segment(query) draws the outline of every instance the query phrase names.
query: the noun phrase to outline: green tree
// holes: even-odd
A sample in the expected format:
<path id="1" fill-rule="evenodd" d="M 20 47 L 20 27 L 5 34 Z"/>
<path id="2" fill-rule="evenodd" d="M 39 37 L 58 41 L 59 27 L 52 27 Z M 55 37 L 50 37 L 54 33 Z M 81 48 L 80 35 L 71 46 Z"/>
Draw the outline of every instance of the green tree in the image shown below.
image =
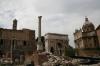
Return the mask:
<path id="1" fill-rule="evenodd" d="M 65 49 L 65 56 L 70 56 L 68 57 L 72 56 L 75 56 L 75 51 L 73 47 L 69 46 L 67 47 L 69 48 Z"/>

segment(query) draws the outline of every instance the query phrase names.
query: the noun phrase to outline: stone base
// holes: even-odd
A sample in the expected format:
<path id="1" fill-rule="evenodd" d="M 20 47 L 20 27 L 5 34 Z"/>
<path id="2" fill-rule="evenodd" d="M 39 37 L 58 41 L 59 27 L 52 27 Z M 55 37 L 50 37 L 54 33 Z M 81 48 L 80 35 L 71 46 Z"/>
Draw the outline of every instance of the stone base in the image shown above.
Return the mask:
<path id="1" fill-rule="evenodd" d="M 45 52 L 37 52 L 33 54 L 32 61 L 33 61 L 35 66 L 41 66 L 43 62 L 47 61 L 48 60 L 47 55 Z"/>
<path id="2" fill-rule="evenodd" d="M 85 57 L 89 56 L 93 57 L 94 56 L 100 56 L 100 51 L 98 50 L 78 50 L 78 55 L 81 56 L 85 56 Z"/>

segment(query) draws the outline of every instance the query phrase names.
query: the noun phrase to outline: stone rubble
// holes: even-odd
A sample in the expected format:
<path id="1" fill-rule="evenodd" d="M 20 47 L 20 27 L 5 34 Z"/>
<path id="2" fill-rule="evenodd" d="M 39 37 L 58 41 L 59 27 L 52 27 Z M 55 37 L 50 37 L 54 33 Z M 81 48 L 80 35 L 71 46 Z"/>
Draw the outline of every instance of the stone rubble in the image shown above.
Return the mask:
<path id="1" fill-rule="evenodd" d="M 78 66 L 76 65 L 75 64 L 71 62 L 71 59 L 70 62 L 67 58 L 66 60 L 63 56 L 56 56 L 51 54 L 49 55 L 48 56 L 48 61 L 44 62 L 42 65 L 43 66 Z"/>

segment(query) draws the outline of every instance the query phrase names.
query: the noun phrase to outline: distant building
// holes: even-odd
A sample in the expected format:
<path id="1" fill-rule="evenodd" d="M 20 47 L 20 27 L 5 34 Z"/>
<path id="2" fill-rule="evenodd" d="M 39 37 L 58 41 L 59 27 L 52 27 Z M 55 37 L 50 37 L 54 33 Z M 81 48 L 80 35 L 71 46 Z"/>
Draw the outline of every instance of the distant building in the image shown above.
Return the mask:
<path id="1" fill-rule="evenodd" d="M 65 51 L 65 50 L 68 46 L 69 42 L 68 35 L 62 34 L 52 33 L 49 33 L 45 34 L 44 38 L 45 36 L 45 51 L 48 52 L 49 52 L 55 55 L 60 56 L 64 55 Z"/>
<path id="2" fill-rule="evenodd" d="M 100 51 L 97 49 L 100 48 L 100 44 L 99 46 L 97 35 L 94 24 L 88 20 L 87 16 L 85 19 L 85 23 L 83 24 L 82 29 L 78 30 L 75 31 L 74 36 L 75 42 L 75 46 L 77 50 L 77 55 L 82 56 L 96 56 L 100 55 Z"/>
<path id="3" fill-rule="evenodd" d="M 13 20 L 13 29 L 6 29 L 0 28 L 0 57 L 3 58 L 11 58 L 11 55 L 13 59 L 15 62 L 15 58 L 16 59 L 20 61 L 24 60 L 27 56 L 31 54 L 35 51 L 36 51 L 35 36 L 35 30 L 31 30 L 27 29 L 17 30 L 17 20 L 15 20 L 17 19 Z"/>

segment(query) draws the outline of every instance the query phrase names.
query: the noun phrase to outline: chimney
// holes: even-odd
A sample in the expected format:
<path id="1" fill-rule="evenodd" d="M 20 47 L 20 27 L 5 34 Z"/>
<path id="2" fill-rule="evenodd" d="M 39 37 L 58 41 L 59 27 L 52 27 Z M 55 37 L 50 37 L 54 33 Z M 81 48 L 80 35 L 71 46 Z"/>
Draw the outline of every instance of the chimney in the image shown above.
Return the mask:
<path id="1" fill-rule="evenodd" d="M 15 18 L 13 21 L 13 30 L 17 30 L 17 20 Z"/>

